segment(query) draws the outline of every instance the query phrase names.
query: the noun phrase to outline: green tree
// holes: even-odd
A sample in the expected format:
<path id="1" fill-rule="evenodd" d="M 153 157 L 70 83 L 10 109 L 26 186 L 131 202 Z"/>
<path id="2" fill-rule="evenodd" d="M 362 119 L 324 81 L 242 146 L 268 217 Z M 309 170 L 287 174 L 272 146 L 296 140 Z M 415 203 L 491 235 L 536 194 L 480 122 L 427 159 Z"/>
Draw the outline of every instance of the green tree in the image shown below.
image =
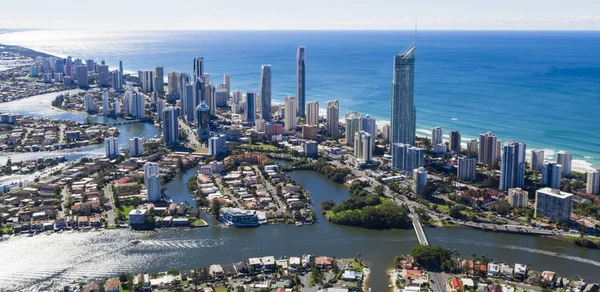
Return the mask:
<path id="1" fill-rule="evenodd" d="M 211 212 L 215 217 L 219 217 L 220 213 L 221 206 L 221 202 L 217 199 L 213 199 L 211 202 Z"/>

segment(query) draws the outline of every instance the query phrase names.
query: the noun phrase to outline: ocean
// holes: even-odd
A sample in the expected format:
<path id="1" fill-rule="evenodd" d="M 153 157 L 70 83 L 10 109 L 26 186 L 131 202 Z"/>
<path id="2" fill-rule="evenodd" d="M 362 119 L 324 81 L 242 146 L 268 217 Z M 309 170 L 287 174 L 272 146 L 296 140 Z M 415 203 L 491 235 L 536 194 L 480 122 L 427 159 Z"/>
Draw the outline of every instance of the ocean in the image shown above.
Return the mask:
<path id="1" fill-rule="evenodd" d="M 568 31 L 419 31 L 417 38 L 417 54 L 415 78 L 415 103 L 417 110 L 418 135 L 430 134 L 431 127 L 442 126 L 446 135 L 451 130 L 460 130 L 464 142 L 486 131 L 493 131 L 502 141 L 521 140 L 531 149 L 545 149 L 549 160 L 559 149 L 573 153 L 574 169 L 581 170 L 600 167 L 600 94 L 600 32 Z M 21 46 L 51 54 L 98 61 L 104 60 L 114 69 L 122 59 L 126 73 L 153 69 L 157 64 L 165 67 L 165 74 L 172 70 L 192 72 L 194 56 L 204 56 L 206 72 L 210 72 L 213 83 L 220 83 L 224 74 L 230 74 L 232 89 L 258 90 L 261 64 L 272 64 L 272 89 L 274 102 L 282 102 L 286 95 L 295 95 L 295 55 L 298 44 L 307 47 L 307 101 L 317 100 L 322 109 L 328 99 L 339 99 L 342 118 L 345 111 L 354 110 L 377 117 L 379 125 L 389 121 L 393 57 L 414 40 L 413 31 L 215 31 L 95 32 L 74 30 L 70 31 L 31 31 L 0 34 L 0 43 Z"/>

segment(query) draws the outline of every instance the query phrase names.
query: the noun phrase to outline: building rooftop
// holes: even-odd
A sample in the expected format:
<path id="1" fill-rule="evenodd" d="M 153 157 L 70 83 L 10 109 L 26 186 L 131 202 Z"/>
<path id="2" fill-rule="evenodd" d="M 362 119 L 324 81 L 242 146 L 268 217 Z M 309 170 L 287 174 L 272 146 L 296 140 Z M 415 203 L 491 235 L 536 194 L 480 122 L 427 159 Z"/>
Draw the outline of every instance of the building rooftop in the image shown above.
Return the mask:
<path id="1" fill-rule="evenodd" d="M 556 197 L 561 199 L 565 199 L 574 196 L 572 195 L 574 194 L 561 191 L 558 189 L 554 189 L 547 187 L 539 189 L 535 192 L 539 192 L 548 195 Z"/>

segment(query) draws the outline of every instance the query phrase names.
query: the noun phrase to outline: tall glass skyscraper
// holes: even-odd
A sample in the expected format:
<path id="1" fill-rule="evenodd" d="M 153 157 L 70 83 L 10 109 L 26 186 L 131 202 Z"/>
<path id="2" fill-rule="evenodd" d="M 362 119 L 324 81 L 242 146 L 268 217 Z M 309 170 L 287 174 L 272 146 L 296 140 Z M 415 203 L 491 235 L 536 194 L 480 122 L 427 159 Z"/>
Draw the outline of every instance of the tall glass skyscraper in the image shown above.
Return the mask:
<path id="1" fill-rule="evenodd" d="M 303 46 L 299 46 L 297 50 L 296 63 L 296 95 L 297 103 L 298 103 L 296 116 L 301 117 L 305 117 L 305 106 L 306 102 L 305 95 L 305 68 L 306 48 Z"/>
<path id="2" fill-rule="evenodd" d="M 261 112 L 261 116 L 263 120 L 267 121 L 271 121 L 271 65 L 262 65 L 261 71 L 260 84 Z"/>
<path id="3" fill-rule="evenodd" d="M 412 145 L 415 145 L 416 123 L 416 110 L 414 106 L 414 75 L 415 53 L 416 48 L 414 44 L 407 49 L 394 57 L 394 66 L 391 95 L 391 113 L 390 144 L 400 143 Z"/>

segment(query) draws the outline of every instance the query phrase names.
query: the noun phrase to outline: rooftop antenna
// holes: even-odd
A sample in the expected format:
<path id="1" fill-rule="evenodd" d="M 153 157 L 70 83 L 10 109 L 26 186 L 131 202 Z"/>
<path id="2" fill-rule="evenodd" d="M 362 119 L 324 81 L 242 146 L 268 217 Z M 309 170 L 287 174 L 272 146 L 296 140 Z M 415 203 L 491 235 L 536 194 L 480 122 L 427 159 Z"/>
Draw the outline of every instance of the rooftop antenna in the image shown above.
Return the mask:
<path id="1" fill-rule="evenodd" d="M 417 37 L 417 28 L 418 20 L 419 19 L 415 20 L 415 24 L 414 39 L 413 44 L 414 42 L 414 46 L 416 49 Z"/>

